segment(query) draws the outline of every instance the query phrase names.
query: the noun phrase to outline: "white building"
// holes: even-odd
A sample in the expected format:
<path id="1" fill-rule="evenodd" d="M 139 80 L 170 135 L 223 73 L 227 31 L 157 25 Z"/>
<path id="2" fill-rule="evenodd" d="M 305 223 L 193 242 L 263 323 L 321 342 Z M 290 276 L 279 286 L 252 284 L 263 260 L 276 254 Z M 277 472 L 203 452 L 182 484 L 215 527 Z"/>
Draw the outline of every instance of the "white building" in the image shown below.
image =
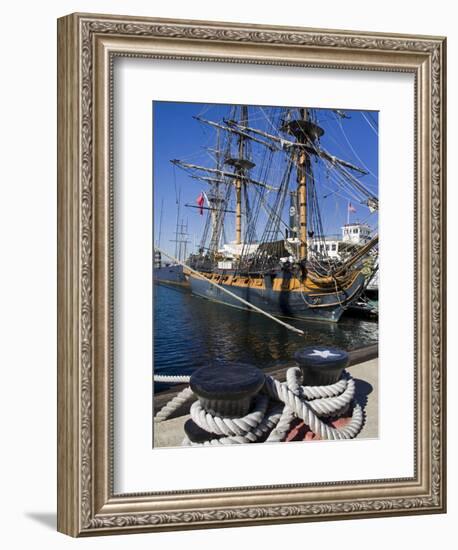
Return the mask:
<path id="1" fill-rule="evenodd" d="M 361 246 L 367 243 L 371 238 L 371 228 L 368 224 L 355 223 L 351 224 L 347 224 L 342 227 L 342 239 L 337 235 L 318 238 L 308 238 L 308 248 L 310 256 L 321 256 L 325 255 L 330 258 L 339 260 L 347 255 L 354 245 Z"/>
<path id="2" fill-rule="evenodd" d="M 332 237 L 326 237 L 323 239 L 312 239 L 314 238 L 308 240 L 308 251 L 311 256 L 316 255 L 326 255 L 330 258 L 340 259 L 340 248 L 342 244 L 342 240 Z"/>
<path id="3" fill-rule="evenodd" d="M 324 237 L 310 237 L 307 241 L 307 247 L 309 256 L 326 257 L 337 260 L 341 260 L 347 256 L 354 248 L 366 244 L 371 238 L 371 226 L 361 223 L 353 223 L 342 226 L 342 238 L 338 234 Z M 243 253 L 253 255 L 259 246 L 259 244 L 255 243 L 244 245 L 245 244 L 226 243 L 218 252 L 228 261 L 236 259 Z M 285 239 L 285 247 L 290 254 L 297 257 L 300 241 L 297 237 L 292 237 Z M 229 269 L 221 264 L 221 269 Z"/>
<path id="4" fill-rule="evenodd" d="M 368 224 L 355 223 L 347 224 L 342 227 L 342 241 L 347 242 L 354 244 L 365 245 L 371 238 L 371 228 Z"/>

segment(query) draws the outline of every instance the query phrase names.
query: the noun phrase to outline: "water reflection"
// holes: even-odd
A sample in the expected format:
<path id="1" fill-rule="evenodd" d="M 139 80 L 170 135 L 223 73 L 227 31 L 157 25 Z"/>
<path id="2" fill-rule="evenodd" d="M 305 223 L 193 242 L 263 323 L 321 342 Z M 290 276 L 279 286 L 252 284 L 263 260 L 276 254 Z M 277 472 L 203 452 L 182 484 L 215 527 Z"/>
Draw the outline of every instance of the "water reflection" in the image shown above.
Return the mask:
<path id="1" fill-rule="evenodd" d="M 194 296 L 187 291 L 158 285 L 154 285 L 154 367 L 156 373 L 179 374 L 189 374 L 200 366 L 223 361 L 233 361 L 248 362 L 263 369 L 290 361 L 295 351 L 302 346 L 314 344 L 333 345 L 349 350 L 378 342 L 378 326 L 375 322 L 343 317 L 337 324 L 332 323 L 291 320 L 292 324 L 305 331 L 305 336 L 297 335 L 259 314 L 222 305 Z"/>

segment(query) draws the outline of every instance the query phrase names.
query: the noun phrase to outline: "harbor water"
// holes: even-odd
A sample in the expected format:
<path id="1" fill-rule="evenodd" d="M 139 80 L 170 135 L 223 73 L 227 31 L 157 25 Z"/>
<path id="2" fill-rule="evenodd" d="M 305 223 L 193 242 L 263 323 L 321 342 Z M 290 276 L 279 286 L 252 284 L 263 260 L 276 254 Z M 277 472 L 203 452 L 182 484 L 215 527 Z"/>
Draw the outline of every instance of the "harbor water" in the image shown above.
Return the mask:
<path id="1" fill-rule="evenodd" d="M 292 360 L 293 353 L 305 345 L 326 345 L 339 347 L 348 351 L 369 345 L 378 343 L 378 322 L 371 320 L 357 319 L 345 314 L 338 323 L 303 321 L 295 319 L 287 321 L 304 331 L 304 336 L 298 335 L 257 313 L 238 309 L 206 300 L 193 295 L 187 289 L 155 284 L 153 309 L 154 315 L 154 373 L 159 374 L 190 374 L 199 367 L 230 361 L 248 363 L 263 369 L 284 365 Z M 155 384 L 157 392 L 165 388 L 166 384 Z"/>

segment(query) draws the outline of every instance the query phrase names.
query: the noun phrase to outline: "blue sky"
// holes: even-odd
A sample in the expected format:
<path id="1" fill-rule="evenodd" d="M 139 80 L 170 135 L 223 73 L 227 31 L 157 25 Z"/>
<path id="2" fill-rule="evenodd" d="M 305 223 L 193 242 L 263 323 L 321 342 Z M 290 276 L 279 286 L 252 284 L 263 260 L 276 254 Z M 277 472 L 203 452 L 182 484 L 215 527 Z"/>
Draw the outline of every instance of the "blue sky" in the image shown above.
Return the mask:
<path id="1" fill-rule="evenodd" d="M 206 217 L 200 215 L 197 209 L 184 207 L 185 203 L 194 204 L 201 191 L 208 191 L 207 183 L 190 178 L 188 174 L 171 163 L 170 159 L 178 159 L 191 163 L 214 167 L 214 162 L 205 147 L 215 146 L 216 133 L 214 129 L 195 120 L 193 116 L 199 116 L 218 122 L 230 115 L 231 105 L 167 102 L 155 102 L 153 104 L 153 136 L 154 242 L 158 243 L 160 212 L 163 203 L 160 247 L 173 255 L 177 212 L 177 196 L 181 194 L 180 219 L 187 223 L 190 242 L 188 250 L 192 252 L 194 243 L 198 245 Z M 378 112 L 342 110 L 347 118 L 342 118 L 330 109 L 315 109 L 318 122 L 325 132 L 320 141 L 322 147 L 334 155 L 366 169 L 370 173 L 359 180 L 378 196 Z M 330 234 L 340 233 L 341 227 L 347 220 L 348 201 L 357 209 L 350 217 L 351 222 L 363 221 L 377 229 L 377 214 L 371 214 L 366 206 L 359 204 L 355 197 L 335 186 L 328 171 L 320 168 L 312 162 L 325 233 Z M 249 107 L 250 125 L 274 134 L 266 116 L 276 111 L 269 107 Z M 226 229 L 227 241 L 234 239 L 232 220 L 228 220 Z M 258 157 L 264 147 L 253 144 L 253 155 Z M 260 174 L 260 167 L 256 167 L 251 174 L 256 179 Z M 296 188 L 293 181 L 290 189 Z"/>

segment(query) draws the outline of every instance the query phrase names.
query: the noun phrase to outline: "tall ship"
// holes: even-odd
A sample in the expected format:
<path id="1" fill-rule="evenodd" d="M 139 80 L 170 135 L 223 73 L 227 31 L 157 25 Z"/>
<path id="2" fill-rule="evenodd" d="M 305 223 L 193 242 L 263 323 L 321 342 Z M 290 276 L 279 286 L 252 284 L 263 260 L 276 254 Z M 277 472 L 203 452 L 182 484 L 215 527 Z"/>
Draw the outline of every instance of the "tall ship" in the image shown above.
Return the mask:
<path id="1" fill-rule="evenodd" d="M 326 243 L 322 216 L 330 216 L 329 209 L 323 209 L 322 198 L 318 192 L 317 175 L 325 173 L 329 193 L 351 192 L 351 197 L 370 212 L 378 211 L 378 195 L 364 183 L 365 169 L 335 155 L 322 145 L 324 130 L 320 122 L 321 110 L 306 108 L 261 108 L 263 125 L 255 123 L 261 119 L 255 107 L 241 105 L 228 107 L 228 116 L 217 121 L 195 116 L 199 123 L 211 128 L 214 144 L 208 148 L 210 161 L 203 165 L 176 159 L 170 161 L 189 175 L 190 179 L 206 183 L 204 190 L 193 207 L 205 215 L 199 248 L 188 257 L 183 271 L 193 294 L 234 307 L 247 307 L 236 296 L 276 316 L 337 322 L 345 310 L 358 299 L 372 277 L 377 261 L 378 233 L 368 234 L 363 245 L 349 249 L 346 255 L 333 255 Z M 340 125 L 347 116 L 344 112 L 333 111 Z"/>

